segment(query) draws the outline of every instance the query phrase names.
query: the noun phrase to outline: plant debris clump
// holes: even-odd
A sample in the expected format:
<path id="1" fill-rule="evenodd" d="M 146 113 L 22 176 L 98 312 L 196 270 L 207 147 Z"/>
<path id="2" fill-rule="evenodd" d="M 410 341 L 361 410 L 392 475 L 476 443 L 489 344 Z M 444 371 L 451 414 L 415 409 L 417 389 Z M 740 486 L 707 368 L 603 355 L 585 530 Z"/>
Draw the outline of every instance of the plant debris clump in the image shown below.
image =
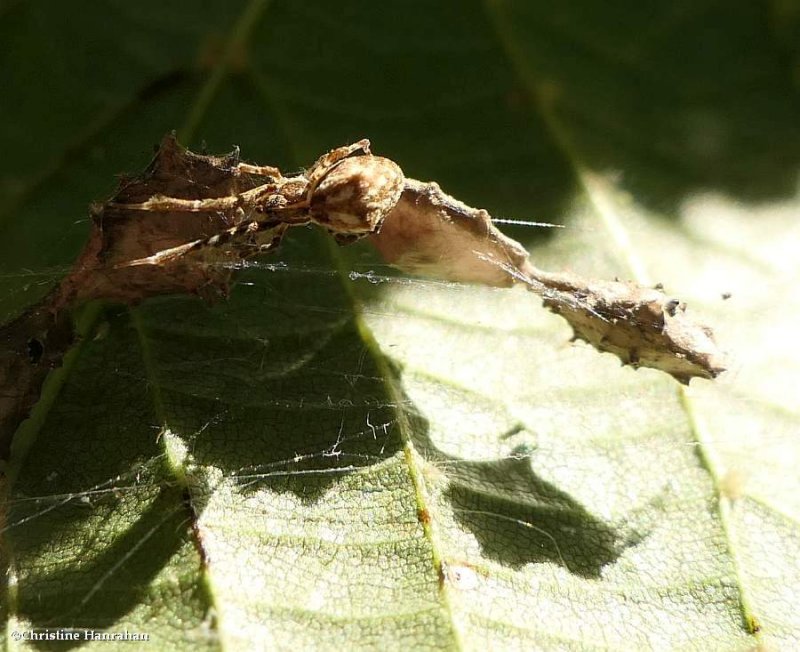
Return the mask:
<path id="1" fill-rule="evenodd" d="M 387 262 L 408 273 L 451 281 L 505 287 L 521 284 L 542 297 L 545 306 L 571 323 L 575 337 L 618 357 L 624 364 L 656 368 L 687 384 L 693 377 L 714 378 L 724 370 L 724 360 L 708 327 L 691 321 L 682 303 L 658 290 L 629 282 L 585 280 L 568 273 L 550 273 L 536 268 L 521 245 L 498 230 L 485 210 L 472 208 L 441 191 L 438 185 L 409 179 L 395 162 L 372 154 L 367 139 L 326 153 L 303 173 L 285 176 L 277 168 L 242 163 L 238 149 L 223 157 L 198 155 L 180 146 L 172 134 L 164 138 L 151 164 L 140 176 L 122 179 L 112 199 L 92 207 L 90 239 L 69 274 L 43 301 L 0 329 L 0 457 L 7 458 L 12 435 L 37 401 L 47 372 L 59 365 L 75 338 L 68 310 L 94 298 L 133 304 L 155 295 L 189 293 L 205 296 L 225 294 L 237 262 L 275 249 L 291 227 L 316 223 L 343 245 L 368 237 Z"/>

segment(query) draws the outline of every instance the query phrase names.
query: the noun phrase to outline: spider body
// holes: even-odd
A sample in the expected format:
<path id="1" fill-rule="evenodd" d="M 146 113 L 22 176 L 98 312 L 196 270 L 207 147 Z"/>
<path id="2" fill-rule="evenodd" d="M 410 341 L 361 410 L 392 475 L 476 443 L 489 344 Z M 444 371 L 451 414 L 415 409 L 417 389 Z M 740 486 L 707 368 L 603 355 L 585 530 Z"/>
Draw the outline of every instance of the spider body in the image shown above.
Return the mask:
<path id="1" fill-rule="evenodd" d="M 370 154 L 368 139 L 350 145 L 332 150 L 318 159 L 306 173 L 285 177 L 277 168 L 256 166 L 240 163 L 235 166 L 236 174 L 264 178 L 265 183 L 227 196 L 204 199 L 187 199 L 157 194 L 138 204 L 116 204 L 116 208 L 158 212 L 188 212 L 220 214 L 232 226 L 209 237 L 195 239 L 134 261 L 128 264 L 163 264 L 180 258 L 193 251 L 230 246 L 239 250 L 239 254 L 257 254 L 277 247 L 288 227 L 316 223 L 330 232 L 342 245 L 379 231 L 384 219 L 400 199 L 405 180 L 401 168 L 391 160 Z"/>
<path id="2" fill-rule="evenodd" d="M 309 213 L 312 221 L 325 227 L 334 235 L 355 236 L 361 237 L 378 232 L 385 217 L 398 201 L 404 185 L 404 178 L 399 166 L 389 159 L 367 155 L 345 158 L 328 172 L 310 193 L 309 204 Z"/>

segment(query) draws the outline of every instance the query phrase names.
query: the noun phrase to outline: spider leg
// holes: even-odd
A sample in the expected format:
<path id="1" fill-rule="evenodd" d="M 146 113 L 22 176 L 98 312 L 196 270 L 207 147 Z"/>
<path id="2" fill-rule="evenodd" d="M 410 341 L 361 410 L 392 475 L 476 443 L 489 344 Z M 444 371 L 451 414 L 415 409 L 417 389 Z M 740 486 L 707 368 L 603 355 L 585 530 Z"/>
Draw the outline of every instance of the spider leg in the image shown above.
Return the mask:
<path id="1" fill-rule="evenodd" d="M 122 267 L 144 265 L 162 265 L 170 263 L 190 253 L 204 249 L 216 249 L 233 242 L 233 247 L 250 249 L 250 254 L 263 253 L 278 246 L 289 226 L 304 224 L 310 221 L 307 217 L 300 215 L 289 221 L 279 218 L 274 218 L 258 221 L 250 221 L 225 230 L 208 238 L 197 239 L 174 247 L 162 250 L 150 256 L 138 259 L 118 265 Z M 257 238 L 256 234 L 272 231 L 266 238 Z M 246 238 L 245 242 L 241 243 L 234 242 L 242 236 Z"/>
<path id="2" fill-rule="evenodd" d="M 236 241 L 231 244 L 231 248 L 235 249 L 242 259 L 252 256 L 269 252 L 277 248 L 280 244 L 290 225 L 283 223 L 274 227 L 252 233 L 242 242 Z"/>
<path id="3" fill-rule="evenodd" d="M 241 195 L 233 195 L 226 197 L 194 200 L 171 197 L 164 195 L 154 195 L 145 202 L 137 203 L 121 203 L 111 202 L 111 206 L 121 209 L 160 212 L 226 212 L 242 206 Z"/>
<path id="4" fill-rule="evenodd" d="M 264 184 L 243 192 L 223 197 L 202 199 L 184 199 L 158 194 L 141 203 L 123 203 L 109 202 L 110 206 L 120 209 L 159 212 L 170 212 L 227 213 L 234 211 L 268 213 L 285 210 L 289 211 L 308 208 L 309 202 L 307 190 L 309 184 L 303 176 L 294 178 L 284 178 L 282 182 Z"/>
<path id="5" fill-rule="evenodd" d="M 237 167 L 239 171 L 244 173 L 267 177 L 274 179 L 279 182 L 283 181 L 285 178 L 278 168 L 270 166 L 262 166 L 243 163 L 239 163 Z"/>
<path id="6" fill-rule="evenodd" d="M 126 267 L 144 265 L 164 265 L 174 261 L 191 251 L 199 248 L 207 241 L 203 239 L 188 242 L 178 246 L 162 250 L 150 256 L 133 260 L 118 265 L 115 267 Z"/>
<path id="7" fill-rule="evenodd" d="M 184 199 L 158 194 L 141 203 L 119 203 L 111 202 L 112 206 L 122 209 L 161 212 L 226 212 L 239 208 L 251 208 L 263 202 L 270 208 L 282 208 L 287 203 L 280 193 L 281 184 L 267 183 L 243 192 L 223 197 L 202 199 Z"/>
<path id="8" fill-rule="evenodd" d="M 363 139 L 353 144 L 334 149 L 320 157 L 313 165 L 307 176 L 311 193 L 315 187 L 330 170 L 334 166 L 342 160 L 354 155 L 366 155 L 370 154 L 370 141 L 367 139 Z"/>

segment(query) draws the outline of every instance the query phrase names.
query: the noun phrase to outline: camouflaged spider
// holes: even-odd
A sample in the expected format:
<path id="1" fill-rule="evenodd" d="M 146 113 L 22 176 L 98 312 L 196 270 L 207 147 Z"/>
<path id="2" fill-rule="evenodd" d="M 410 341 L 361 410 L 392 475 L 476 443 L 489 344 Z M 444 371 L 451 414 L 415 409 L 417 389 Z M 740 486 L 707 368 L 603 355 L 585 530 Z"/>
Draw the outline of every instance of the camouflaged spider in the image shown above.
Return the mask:
<path id="1" fill-rule="evenodd" d="M 143 203 L 113 205 L 118 208 L 141 211 L 219 213 L 227 217 L 234 226 L 208 238 L 198 239 L 159 252 L 129 264 L 162 264 L 176 259 L 194 250 L 221 246 L 233 241 L 244 240 L 243 245 L 253 253 L 261 253 L 276 248 L 289 227 L 313 223 L 320 225 L 333 235 L 340 244 L 346 244 L 379 231 L 385 217 L 397 203 L 404 188 L 404 175 L 398 165 L 389 159 L 373 156 L 370 152 L 368 140 L 364 139 L 350 145 L 335 149 L 320 157 L 307 172 L 285 178 L 278 168 L 238 163 L 236 173 L 264 177 L 268 182 L 245 191 L 224 197 L 194 200 L 155 195 Z"/>

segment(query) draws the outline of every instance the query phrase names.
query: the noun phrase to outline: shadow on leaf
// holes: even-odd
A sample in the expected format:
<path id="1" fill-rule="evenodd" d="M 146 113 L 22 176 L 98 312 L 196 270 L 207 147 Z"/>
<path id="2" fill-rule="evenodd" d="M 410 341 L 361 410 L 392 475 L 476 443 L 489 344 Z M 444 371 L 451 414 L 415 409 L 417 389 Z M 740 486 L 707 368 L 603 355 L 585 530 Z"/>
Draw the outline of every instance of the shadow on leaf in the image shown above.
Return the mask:
<path id="1" fill-rule="evenodd" d="M 52 571 L 30 573 L 29 582 L 16 607 L 17 616 L 30 621 L 35 630 L 72 628 L 82 636 L 80 641 L 35 641 L 34 646 L 39 649 L 71 649 L 89 643 L 83 637 L 83 629 L 105 630 L 111 628 L 135 607 L 142 604 L 158 605 L 162 600 L 170 600 L 158 589 L 158 576 L 176 555 L 191 559 L 194 550 L 190 531 L 186 526 L 189 513 L 178 488 L 166 487 L 160 490 L 146 509 L 116 538 L 107 545 L 102 536 L 93 541 L 87 539 L 85 555 L 80 554 L 70 563 L 55 564 Z M 180 597 L 187 603 L 196 602 L 199 609 L 207 609 L 206 587 L 199 583 L 192 583 Z M 73 525 L 77 526 L 86 517 L 86 507 L 74 506 L 60 511 L 60 519 L 71 519 L 70 511 L 75 511 Z"/>
<path id="2" fill-rule="evenodd" d="M 574 574 L 593 579 L 599 578 L 603 567 L 616 561 L 626 548 L 637 543 L 643 535 L 630 529 L 629 524 L 607 523 L 593 515 L 571 496 L 535 474 L 528 456 L 509 457 L 493 461 L 471 461 L 454 458 L 438 449 L 428 435 L 427 421 L 419 415 L 414 420 L 415 445 L 428 462 L 443 470 L 449 482 L 444 495 L 460 525 L 472 532 L 486 557 L 515 568 L 532 563 L 556 563 Z"/>

